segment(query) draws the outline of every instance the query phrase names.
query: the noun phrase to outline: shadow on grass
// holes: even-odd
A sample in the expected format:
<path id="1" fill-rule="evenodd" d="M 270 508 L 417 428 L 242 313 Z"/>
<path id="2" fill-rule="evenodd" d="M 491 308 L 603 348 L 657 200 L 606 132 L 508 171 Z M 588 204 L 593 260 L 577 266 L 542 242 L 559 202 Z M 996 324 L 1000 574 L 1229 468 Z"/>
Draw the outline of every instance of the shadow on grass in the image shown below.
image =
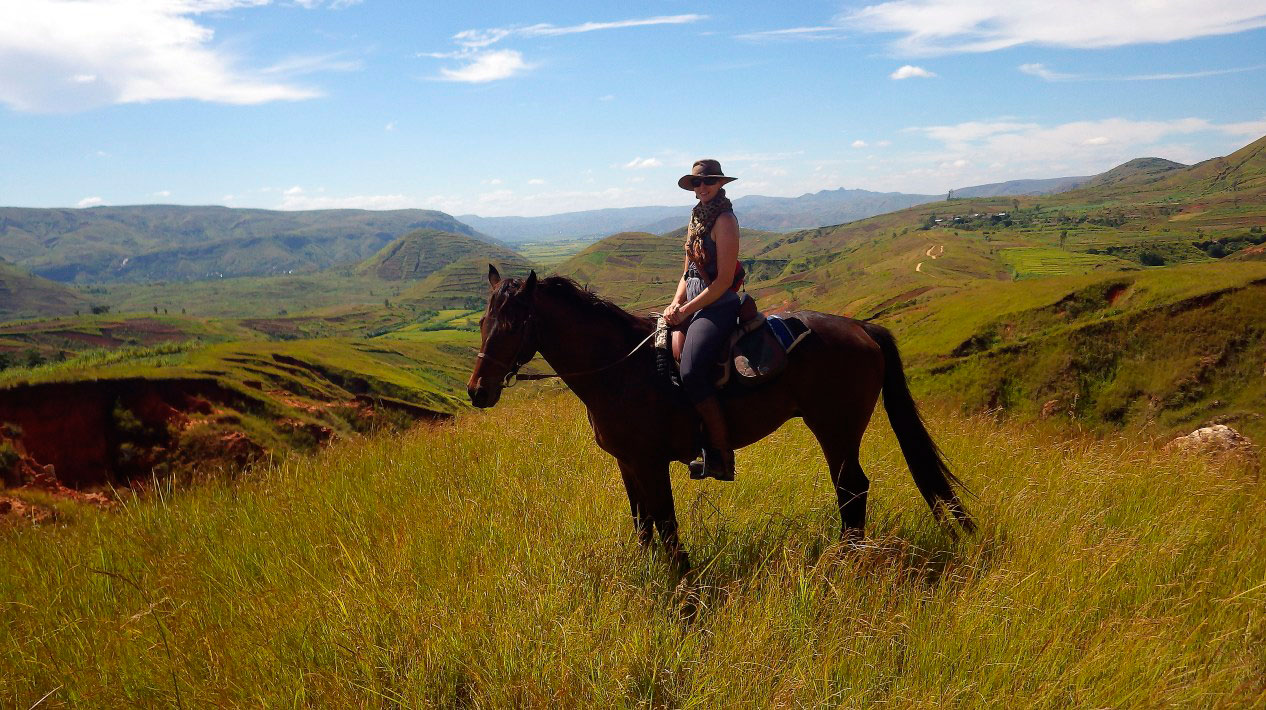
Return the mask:
<path id="1" fill-rule="evenodd" d="M 642 587 L 660 603 L 675 610 L 683 624 L 692 625 L 723 609 L 741 591 L 770 584 L 777 585 L 804 579 L 831 586 L 843 579 L 881 581 L 904 589 L 930 591 L 946 586 L 961 587 L 988 571 L 1005 545 L 1005 536 L 988 525 L 973 535 L 960 535 L 957 539 L 944 529 L 906 514 L 879 515 L 868 524 L 868 535 L 859 541 L 839 541 L 838 514 L 833 506 L 796 516 L 772 514 L 750 524 L 735 526 L 721 517 L 714 502 L 707 495 L 698 497 L 686 512 L 692 568 L 682 573 L 658 547 L 649 548 L 645 563 L 633 566 L 631 584 Z"/>

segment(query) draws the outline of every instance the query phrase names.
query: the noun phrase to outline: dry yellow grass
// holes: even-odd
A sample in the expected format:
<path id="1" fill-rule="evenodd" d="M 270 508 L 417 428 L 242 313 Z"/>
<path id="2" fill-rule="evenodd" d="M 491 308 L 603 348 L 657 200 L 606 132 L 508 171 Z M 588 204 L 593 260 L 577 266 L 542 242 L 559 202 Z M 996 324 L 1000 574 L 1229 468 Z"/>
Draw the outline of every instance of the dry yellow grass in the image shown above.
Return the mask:
<path id="1" fill-rule="evenodd" d="M 397 436 L 339 444 L 315 457 L 295 458 L 231 481 L 210 480 L 183 492 L 156 494 L 111 513 L 64 508 L 58 525 L 0 529 L 0 705 L 27 707 L 49 693 L 42 706 L 267 706 L 862 707 L 1247 707 L 1266 703 L 1266 493 L 1252 470 L 1157 451 L 1149 442 L 1085 437 L 1047 424 L 1009 423 L 932 409 L 929 427 L 977 498 L 970 502 L 983 530 L 955 543 L 938 530 L 912 483 L 887 424 L 877 417 L 863 446 L 863 464 L 873 481 L 868 542 L 857 550 L 836 545 L 837 515 L 820 453 L 799 423 L 740 453 L 738 483 L 693 482 L 674 469 L 681 532 L 697 568 L 685 579 L 636 545 L 616 467 L 593 443 L 580 405 L 568 394 L 515 395 L 496 409 Z"/>

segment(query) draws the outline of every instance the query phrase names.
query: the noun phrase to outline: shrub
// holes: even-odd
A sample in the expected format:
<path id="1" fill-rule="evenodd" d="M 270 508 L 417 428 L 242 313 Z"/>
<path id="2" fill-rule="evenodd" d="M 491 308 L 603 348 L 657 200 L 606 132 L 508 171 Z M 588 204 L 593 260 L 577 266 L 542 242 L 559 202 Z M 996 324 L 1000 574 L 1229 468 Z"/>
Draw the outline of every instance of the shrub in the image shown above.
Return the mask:
<path id="1" fill-rule="evenodd" d="M 1158 252 L 1148 250 L 1150 251 L 1144 251 L 1139 254 L 1139 259 L 1142 264 L 1146 266 L 1164 266 L 1166 262 L 1164 258 Z"/>

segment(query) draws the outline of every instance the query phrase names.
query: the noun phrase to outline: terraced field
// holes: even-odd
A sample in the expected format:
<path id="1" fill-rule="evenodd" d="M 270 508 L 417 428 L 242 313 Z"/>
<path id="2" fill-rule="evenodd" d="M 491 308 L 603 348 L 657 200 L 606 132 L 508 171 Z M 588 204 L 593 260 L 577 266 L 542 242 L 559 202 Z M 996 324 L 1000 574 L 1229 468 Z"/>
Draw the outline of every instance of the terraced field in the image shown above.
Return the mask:
<path id="1" fill-rule="evenodd" d="M 1012 272 L 1017 280 L 1021 279 L 1084 273 L 1105 268 L 1130 268 L 1130 264 L 1111 256 L 1081 253 L 1048 247 L 1014 247 L 1000 250 L 999 255 L 1002 261 Z"/>

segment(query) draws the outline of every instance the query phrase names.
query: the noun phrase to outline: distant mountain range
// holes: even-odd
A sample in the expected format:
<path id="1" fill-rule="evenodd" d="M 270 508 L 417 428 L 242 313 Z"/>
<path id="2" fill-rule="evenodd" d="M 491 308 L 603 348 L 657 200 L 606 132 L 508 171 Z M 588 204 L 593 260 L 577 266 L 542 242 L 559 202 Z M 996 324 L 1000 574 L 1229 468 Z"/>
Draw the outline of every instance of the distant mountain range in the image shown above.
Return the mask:
<path id="1" fill-rule="evenodd" d="M 982 198 L 1004 196 L 1030 196 L 1054 194 L 1074 189 L 1090 181 L 1095 176 L 1077 176 L 1043 179 L 1024 179 L 952 189 L 950 195 L 956 198 Z"/>
<path id="2" fill-rule="evenodd" d="M 751 195 L 734 199 L 734 206 L 742 226 L 758 230 L 784 231 L 843 223 L 942 199 L 942 195 L 926 195 L 874 192 L 865 190 L 842 188 L 809 193 L 794 198 Z M 621 232 L 665 233 L 684 225 L 689 217 L 691 205 L 618 208 L 582 211 L 535 217 L 480 217 L 476 215 L 462 215 L 458 218 L 483 233 L 508 242 L 542 241 L 599 237 Z"/>
<path id="3" fill-rule="evenodd" d="M 591 210 L 536 217 L 454 217 L 438 211 L 416 210 L 369 211 L 357 210 L 280 211 L 207 206 L 152 205 L 66 209 L 0 207 L 0 258 L 31 274 L 62 283 L 140 282 L 309 273 L 335 267 L 351 267 L 374 256 L 395 239 L 418 230 L 431 230 L 461 237 L 462 246 L 448 245 L 437 248 L 446 257 L 428 265 L 415 258 L 413 278 L 420 279 L 449 264 L 477 256 L 513 262 L 505 252 L 504 244 L 565 239 L 594 239 L 617 233 L 665 234 L 681 229 L 688 219 L 690 206 L 653 206 Z M 788 197 L 746 196 L 733 200 L 743 228 L 768 232 L 783 232 L 837 225 L 944 199 L 939 195 L 884 193 L 844 188 Z M 1159 183 L 1186 165 L 1158 158 L 1140 158 L 1096 176 L 1013 181 L 955 189 L 954 198 L 970 198 L 1061 193 L 1078 189 L 1123 189 Z M 459 257 L 448 259 L 449 252 L 463 251 Z"/>

